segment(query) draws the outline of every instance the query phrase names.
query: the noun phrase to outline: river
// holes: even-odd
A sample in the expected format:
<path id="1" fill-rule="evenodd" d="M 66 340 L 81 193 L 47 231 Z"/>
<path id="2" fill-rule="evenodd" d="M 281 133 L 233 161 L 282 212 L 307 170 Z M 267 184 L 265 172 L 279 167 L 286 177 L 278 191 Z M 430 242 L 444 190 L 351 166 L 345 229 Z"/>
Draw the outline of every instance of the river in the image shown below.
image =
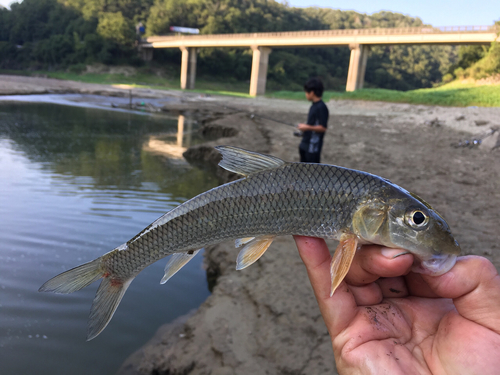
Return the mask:
<path id="1" fill-rule="evenodd" d="M 166 261 L 158 262 L 142 272 L 131 285 L 110 324 L 100 336 L 89 342 L 85 341 L 88 314 L 98 283 L 68 296 L 37 292 L 40 285 L 58 273 L 95 258 L 125 242 L 164 213 L 197 194 L 217 185 L 215 178 L 209 173 L 187 164 L 180 156 L 187 145 L 201 141 L 196 132 L 197 125 L 187 117 L 175 118 L 118 111 L 40 103 L 0 103 L 0 371 L 1 375 L 20 374 L 110 374 L 116 371 L 124 359 L 148 340 L 160 325 L 169 322 L 199 306 L 209 294 L 200 254 L 164 286 L 159 284 Z"/>

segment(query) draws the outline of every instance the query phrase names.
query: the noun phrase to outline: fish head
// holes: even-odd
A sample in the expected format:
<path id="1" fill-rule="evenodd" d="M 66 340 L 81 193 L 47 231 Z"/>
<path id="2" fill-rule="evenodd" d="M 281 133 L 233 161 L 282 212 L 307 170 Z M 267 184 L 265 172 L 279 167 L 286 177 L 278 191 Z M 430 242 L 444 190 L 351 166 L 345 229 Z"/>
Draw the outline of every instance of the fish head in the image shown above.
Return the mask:
<path id="1" fill-rule="evenodd" d="M 406 194 L 399 194 L 395 197 L 381 201 L 372 202 L 358 210 L 353 219 L 353 228 L 358 236 L 368 242 L 379 244 L 393 248 L 401 248 L 407 250 L 414 255 L 415 259 L 412 271 L 425 274 L 437 276 L 449 271 L 454 265 L 461 250 L 459 245 L 453 236 L 447 223 L 430 205 L 414 194 L 408 193 Z"/>

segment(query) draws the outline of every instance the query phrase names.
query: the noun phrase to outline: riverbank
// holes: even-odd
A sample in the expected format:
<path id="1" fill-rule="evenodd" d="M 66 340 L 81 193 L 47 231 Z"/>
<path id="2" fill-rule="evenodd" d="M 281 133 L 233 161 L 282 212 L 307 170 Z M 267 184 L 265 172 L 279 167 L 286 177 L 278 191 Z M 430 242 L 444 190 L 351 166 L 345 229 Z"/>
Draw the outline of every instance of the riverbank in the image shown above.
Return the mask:
<path id="1" fill-rule="evenodd" d="M 284 374 L 318 374 L 335 373 L 332 349 L 304 269 L 291 238 L 279 238 L 256 264 L 242 271 L 233 269 L 237 253 L 233 243 L 226 243 L 207 249 L 205 259 L 208 277 L 212 286 L 212 294 L 195 312 L 174 323 L 160 328 L 153 339 L 129 358 L 120 369 L 119 374 Z M 431 203 L 447 220 L 466 254 L 476 254 L 488 257 L 500 269 L 500 256 L 497 231 L 500 224 L 500 164 L 498 160 L 500 150 L 489 135 L 479 147 L 457 147 L 459 142 L 490 131 L 500 125 L 500 108 L 459 108 L 343 100 L 331 100 L 327 102 L 330 112 L 329 130 L 326 135 L 323 156 L 324 162 L 367 171 L 380 175 L 418 194 Z M 202 130 L 220 138 L 191 148 L 184 154 L 190 162 L 203 164 L 217 171 L 222 182 L 235 177 L 215 167 L 219 157 L 213 145 L 228 144 L 275 155 L 286 160 L 298 161 L 298 138 L 293 137 L 293 127 L 268 120 L 272 118 L 292 124 L 304 121 L 309 107 L 308 102 L 263 98 L 252 99 L 203 95 L 162 90 L 143 92 L 131 88 L 134 97 L 165 98 L 162 107 L 153 105 L 155 110 L 184 112 L 198 110 L 213 114 L 204 118 Z M 98 85 L 90 87 L 80 83 L 39 78 L 36 82 L 11 78 L 0 77 L 0 88 L 5 91 L 6 81 L 17 94 L 31 94 L 30 89 L 63 90 L 56 92 L 80 94 L 84 101 L 86 95 L 101 92 L 107 97 L 105 108 L 110 108 L 113 97 L 127 98 L 131 89 Z"/>
<path id="2" fill-rule="evenodd" d="M 334 100 L 357 100 L 444 106 L 459 107 L 479 106 L 484 107 L 500 107 L 500 74 L 479 80 L 467 79 L 457 80 L 436 87 L 405 91 L 392 90 L 375 88 L 367 88 L 353 92 L 337 91 L 326 91 L 323 96 L 325 101 Z M 139 73 L 134 68 L 126 67 L 117 67 L 102 71 L 106 67 L 102 66 L 101 70 L 97 69 L 89 72 L 80 74 L 68 72 L 42 72 L 34 73 L 10 71 L 5 71 L 4 77 L 7 74 L 25 73 L 15 77 L 38 78 L 42 77 L 61 82 L 65 81 L 87 85 L 105 84 L 109 87 L 172 92 L 180 92 L 178 78 Z M 248 94 L 249 82 L 223 82 L 198 78 L 196 84 L 196 89 L 190 93 L 236 96 L 250 98 Z M 270 98 L 289 99 L 305 101 L 300 85 L 298 91 L 285 91 L 267 90 L 265 97 Z M 62 84 L 55 84 L 56 90 Z M 17 90 L 15 87 L 7 90 Z M 3 90 L 0 86 L 0 95 Z M 19 78 L 17 80 L 26 81 Z M 54 89 L 49 87 L 49 91 Z M 104 92 L 109 92 L 105 88 Z"/>
<path id="3" fill-rule="evenodd" d="M 207 249 L 206 256 L 207 275 L 214 283 L 213 293 L 200 308 L 184 321 L 162 327 L 153 339 L 129 358 L 118 372 L 122 375 L 161 373 L 226 374 L 328 374 L 336 373 L 330 339 L 321 318 L 304 270 L 291 237 L 276 240 L 260 261 L 243 271 L 235 271 L 234 264 L 237 253 L 233 243 L 226 243 Z M 472 118 L 488 118 L 492 125 L 500 109 L 457 109 L 368 102 L 329 101 L 330 127 L 325 139 L 324 162 L 370 171 L 412 190 L 430 202 L 447 218 L 465 253 L 487 256 L 500 269 L 500 258 L 497 236 L 500 179 L 499 149 L 452 147 L 457 140 L 467 137 L 487 125 L 478 126 Z M 241 112 L 231 114 L 204 125 L 233 129 L 235 135 L 192 148 L 185 153 L 189 160 L 214 166 L 219 158 L 212 146 L 219 144 L 230 144 L 272 154 L 287 160 L 298 160 L 297 149 L 298 139 L 294 137 L 290 127 Z M 308 108 L 302 103 L 260 99 L 253 100 L 233 99 L 224 100 L 228 105 L 292 123 L 302 120 Z"/>

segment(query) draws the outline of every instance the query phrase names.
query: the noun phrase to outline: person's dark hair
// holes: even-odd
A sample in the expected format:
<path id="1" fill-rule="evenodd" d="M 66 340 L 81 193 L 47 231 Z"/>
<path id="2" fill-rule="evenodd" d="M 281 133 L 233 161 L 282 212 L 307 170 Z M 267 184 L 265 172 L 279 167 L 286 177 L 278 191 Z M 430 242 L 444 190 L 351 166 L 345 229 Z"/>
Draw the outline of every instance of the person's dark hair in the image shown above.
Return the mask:
<path id="1" fill-rule="evenodd" d="M 322 82 L 318 79 L 317 78 L 313 78 L 309 80 L 308 80 L 304 86 L 304 90 L 308 93 L 312 91 L 318 97 L 322 97 L 322 96 L 324 89 Z"/>

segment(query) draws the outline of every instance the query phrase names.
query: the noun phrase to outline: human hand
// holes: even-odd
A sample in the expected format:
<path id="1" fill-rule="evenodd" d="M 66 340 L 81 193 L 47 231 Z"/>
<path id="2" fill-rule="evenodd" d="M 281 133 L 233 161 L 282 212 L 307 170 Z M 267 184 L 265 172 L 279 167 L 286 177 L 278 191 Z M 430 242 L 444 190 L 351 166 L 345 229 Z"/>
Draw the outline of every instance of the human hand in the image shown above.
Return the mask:
<path id="1" fill-rule="evenodd" d="M 299 123 L 297 126 L 298 130 L 301 131 L 306 131 L 310 130 L 310 127 L 312 126 L 303 123 Z"/>
<path id="2" fill-rule="evenodd" d="M 364 246 L 356 254 L 349 272 L 332 297 L 330 297 L 330 254 L 323 239 L 295 236 L 295 240 L 309 277 L 322 314 L 331 337 L 337 368 L 340 374 L 500 374 L 500 277 L 491 262 L 484 258 L 475 256 L 460 257 L 454 267 L 443 275 L 435 277 L 409 272 L 413 261 L 413 256 L 409 254 L 393 257 L 402 253 L 401 249 L 390 249 L 375 245 Z"/>

